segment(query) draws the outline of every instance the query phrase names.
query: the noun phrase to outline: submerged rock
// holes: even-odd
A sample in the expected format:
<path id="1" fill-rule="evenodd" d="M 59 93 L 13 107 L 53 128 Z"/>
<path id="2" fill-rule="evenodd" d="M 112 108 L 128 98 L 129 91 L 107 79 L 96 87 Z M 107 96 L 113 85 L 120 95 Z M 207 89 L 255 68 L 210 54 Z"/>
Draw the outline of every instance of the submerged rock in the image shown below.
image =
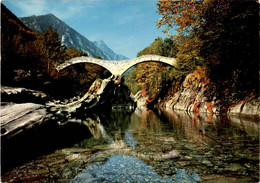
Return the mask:
<path id="1" fill-rule="evenodd" d="M 240 164 L 236 163 L 231 163 L 229 164 L 228 164 L 226 168 L 225 169 L 225 170 L 233 172 L 241 171 L 245 171 L 247 169 Z"/>
<path id="2" fill-rule="evenodd" d="M 198 174 L 194 173 L 191 176 L 187 174 L 185 170 L 183 169 L 178 169 L 176 172 L 175 179 L 174 177 L 175 182 L 197 182 L 201 180 Z"/>
<path id="3" fill-rule="evenodd" d="M 89 180 L 93 181 L 93 177 L 97 182 L 104 182 L 102 181 L 111 182 L 166 182 L 173 182 L 173 179 L 169 177 L 162 177 L 154 171 L 151 167 L 147 166 L 144 162 L 135 157 L 127 156 L 122 156 L 114 155 L 109 158 L 109 159 L 104 165 L 94 164 L 90 166 L 70 181 L 71 183 L 76 182 L 89 182 Z"/>
<path id="4" fill-rule="evenodd" d="M 178 182 L 185 182 L 189 183 L 193 182 L 197 182 L 201 180 L 198 174 L 194 173 L 191 175 L 187 174 L 184 169 L 177 169 L 176 175 L 172 176 L 162 176 L 157 173 L 152 167 L 148 166 L 141 160 L 135 157 L 131 156 L 126 156 L 112 155 L 104 165 L 97 163 L 93 164 L 84 170 L 70 181 L 71 183 L 78 182 L 90 182 L 94 181 L 101 182 L 163 182 L 167 183 Z M 169 168 L 170 164 L 165 168 Z"/>

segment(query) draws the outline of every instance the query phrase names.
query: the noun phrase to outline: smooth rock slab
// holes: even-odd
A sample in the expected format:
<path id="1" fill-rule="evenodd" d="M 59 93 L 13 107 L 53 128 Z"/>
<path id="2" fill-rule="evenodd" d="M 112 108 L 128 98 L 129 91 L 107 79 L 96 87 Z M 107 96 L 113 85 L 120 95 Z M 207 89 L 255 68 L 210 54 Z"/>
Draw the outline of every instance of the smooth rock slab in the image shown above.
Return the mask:
<path id="1" fill-rule="evenodd" d="M 48 96 L 44 93 L 41 91 L 33 90 L 25 88 L 11 87 L 5 86 L 1 86 L 1 101 L 9 102 L 24 103 L 28 103 L 28 102 L 44 104 L 48 99 Z"/>
<path id="2" fill-rule="evenodd" d="M 43 105 L 31 103 L 13 104 L 7 105 L 3 108 L 1 106 L 0 115 L 1 135 L 2 138 L 7 139 L 20 133 L 27 129 L 31 128 L 35 125 L 38 125 L 42 123 L 47 114 L 46 110 Z"/>

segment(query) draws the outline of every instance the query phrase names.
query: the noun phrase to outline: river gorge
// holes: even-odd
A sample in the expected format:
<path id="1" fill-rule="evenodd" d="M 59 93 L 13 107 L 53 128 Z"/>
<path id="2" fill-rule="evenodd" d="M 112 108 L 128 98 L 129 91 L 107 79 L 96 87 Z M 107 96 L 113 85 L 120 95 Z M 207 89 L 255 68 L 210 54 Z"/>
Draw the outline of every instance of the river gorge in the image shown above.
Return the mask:
<path id="1" fill-rule="evenodd" d="M 153 1 L 149 0 L 138 1 L 132 0 L 95 1 L 41 0 L 7 0 L 1 2 L 1 105 L 0 109 L 1 145 L 1 182 L 8 183 L 154 183 L 260 183 L 259 143 L 260 123 L 259 60 L 259 0 L 194 0 L 190 1 L 164 0 Z"/>
<path id="2" fill-rule="evenodd" d="M 56 101 L 46 103 L 44 108 L 49 116 L 47 120 L 35 127 L 13 136 L 2 143 L 2 182 L 9 182 L 257 182 L 259 177 L 259 116 L 229 115 L 224 117 L 216 114 L 187 112 L 165 109 L 152 110 L 139 105 L 146 100 L 139 98 L 137 108 L 123 85 L 111 84 L 107 79 L 104 85 L 104 81 L 96 81 L 84 97 L 68 104 Z M 101 108 L 94 108 L 90 110 L 91 106 L 98 106 L 109 98 L 110 102 Z M 113 92 L 109 92 L 108 87 L 111 87 Z M 8 108 L 7 104 L 2 109 Z"/>

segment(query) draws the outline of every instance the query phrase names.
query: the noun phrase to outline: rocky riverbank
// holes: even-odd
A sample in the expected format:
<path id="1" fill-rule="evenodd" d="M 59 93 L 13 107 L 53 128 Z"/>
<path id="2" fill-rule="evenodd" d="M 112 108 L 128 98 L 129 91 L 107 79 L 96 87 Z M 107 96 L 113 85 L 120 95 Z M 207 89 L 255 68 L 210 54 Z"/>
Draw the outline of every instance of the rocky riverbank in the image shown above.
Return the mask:
<path id="1" fill-rule="evenodd" d="M 1 114 L 0 118 L 1 122 L 1 137 L 3 141 L 8 139 L 26 130 L 30 129 L 35 126 L 39 125 L 49 118 L 51 116 L 47 114 L 47 111 L 44 105 L 32 103 L 24 103 L 20 104 L 10 103 L 5 103 L 5 105 L 2 104 L 1 109 Z"/>
<path id="2" fill-rule="evenodd" d="M 41 124 L 46 120 L 50 119 L 51 115 L 47 111 L 45 104 L 46 100 L 47 101 L 51 99 L 44 93 L 40 91 L 33 90 L 24 88 L 18 88 L 3 86 L 1 86 L 1 107 L 0 114 L 1 134 L 2 142 L 25 131 Z"/>
<path id="3" fill-rule="evenodd" d="M 98 79 L 92 84 L 87 93 L 83 96 L 72 99 L 68 99 L 63 101 L 53 100 L 48 96 L 42 92 L 24 88 L 18 88 L 1 86 L 1 109 L 0 114 L 1 124 L 1 136 L 4 139 L 8 139 L 12 137 L 46 121 L 51 120 L 59 123 L 68 121 L 74 113 L 80 113 L 85 114 L 87 110 L 89 113 L 100 110 L 104 107 L 107 111 L 114 109 L 122 109 L 133 110 L 135 107 L 135 103 L 130 96 L 130 91 L 113 76 L 102 80 Z"/>
<path id="4" fill-rule="evenodd" d="M 214 114 L 218 113 L 233 114 L 260 115 L 260 98 L 253 93 L 247 96 L 242 99 L 238 99 L 234 96 L 236 91 L 231 90 L 228 88 L 220 93 L 216 90 L 216 86 L 208 81 L 203 74 L 195 72 L 187 75 L 179 90 L 175 94 L 170 94 L 161 101 L 158 106 L 161 108 L 171 110 L 178 110 L 190 112 L 201 113 L 207 113 Z M 223 105 L 223 104 L 229 97 L 229 104 Z"/>
<path id="5" fill-rule="evenodd" d="M 14 87 L 2 86 L 1 84 L 1 101 L 7 102 L 24 103 L 29 103 L 27 102 L 43 104 L 47 101 L 50 100 L 50 96 L 41 91 L 38 91 L 20 87 Z"/>

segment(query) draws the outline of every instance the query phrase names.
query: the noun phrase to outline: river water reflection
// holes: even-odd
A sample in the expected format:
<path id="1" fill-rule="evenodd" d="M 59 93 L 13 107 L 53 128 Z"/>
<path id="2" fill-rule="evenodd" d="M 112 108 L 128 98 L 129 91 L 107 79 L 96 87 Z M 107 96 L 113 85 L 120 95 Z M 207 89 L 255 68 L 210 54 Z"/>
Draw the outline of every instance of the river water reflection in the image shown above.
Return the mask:
<path id="1" fill-rule="evenodd" d="M 29 180 L 45 182 L 259 182 L 259 127 L 258 118 L 246 118 L 231 116 L 224 118 L 213 116 L 202 115 L 198 117 L 182 112 L 173 112 L 161 111 L 157 113 L 147 109 L 147 111 L 136 111 L 133 113 L 129 113 L 122 111 L 114 111 L 109 115 L 95 114 L 89 116 L 77 117 L 70 119 L 64 126 L 71 124 L 78 126 L 87 127 L 86 133 L 91 133 L 93 137 L 86 137 L 69 145 L 67 144 L 46 155 L 40 156 L 4 174 L 2 179 L 9 180 Z M 70 130 L 71 132 L 76 129 L 71 126 Z M 11 177 L 16 174 L 17 179 Z M 77 135 L 76 131 L 73 135 Z"/>

